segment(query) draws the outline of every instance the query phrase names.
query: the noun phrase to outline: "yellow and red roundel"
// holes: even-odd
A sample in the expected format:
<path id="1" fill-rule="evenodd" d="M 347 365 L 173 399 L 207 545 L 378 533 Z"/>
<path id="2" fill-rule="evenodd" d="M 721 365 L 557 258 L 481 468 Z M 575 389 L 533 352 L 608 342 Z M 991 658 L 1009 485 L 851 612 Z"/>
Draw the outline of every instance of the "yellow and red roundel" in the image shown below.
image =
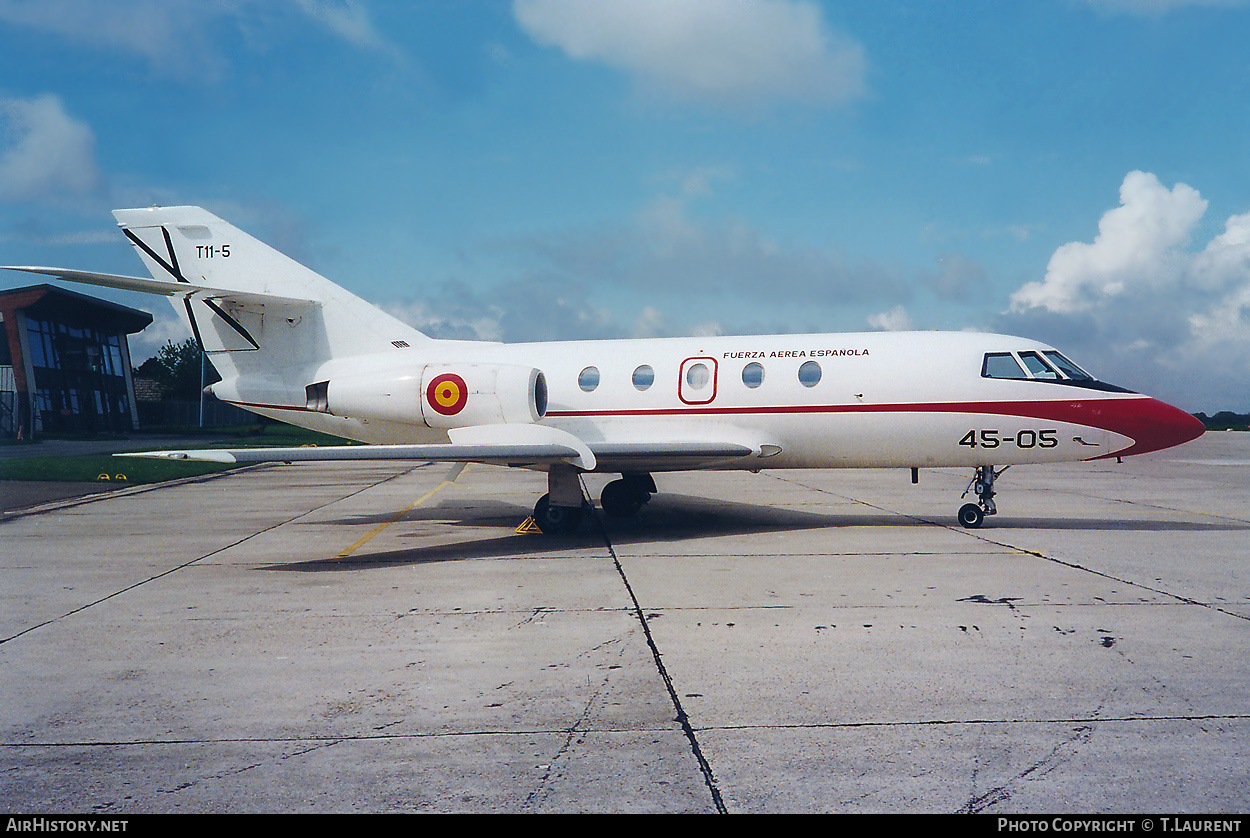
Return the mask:
<path id="1" fill-rule="evenodd" d="M 468 400 L 468 389 L 463 379 L 458 375 L 451 373 L 445 373 L 432 379 L 427 387 L 426 396 L 429 405 L 438 413 L 447 416 L 455 415 L 463 409 Z"/>

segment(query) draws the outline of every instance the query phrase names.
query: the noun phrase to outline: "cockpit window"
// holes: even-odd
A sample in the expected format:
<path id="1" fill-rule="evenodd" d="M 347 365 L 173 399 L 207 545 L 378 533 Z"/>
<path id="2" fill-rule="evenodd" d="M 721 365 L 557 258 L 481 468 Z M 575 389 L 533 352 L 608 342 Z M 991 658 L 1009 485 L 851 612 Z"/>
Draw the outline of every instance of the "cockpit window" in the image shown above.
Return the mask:
<path id="1" fill-rule="evenodd" d="M 1093 377 L 1084 371 L 1056 350 L 1048 350 L 1043 352 L 1044 356 L 1068 378 L 1075 380 L 1093 380 Z"/>
<path id="2" fill-rule="evenodd" d="M 989 378 L 1014 379 L 1024 379 L 1028 377 L 1013 356 L 1009 353 L 987 353 L 984 359 L 982 376 Z"/>
<path id="3" fill-rule="evenodd" d="M 1044 361 L 1038 353 L 1029 351 L 1019 353 L 1020 358 L 1028 370 L 1035 379 L 1040 379 L 1055 380 L 1060 378 L 1059 374 Z"/>
<path id="4" fill-rule="evenodd" d="M 1124 388 L 1097 380 L 1057 351 L 1046 349 L 1041 351 L 993 352 L 985 354 L 981 373 L 983 378 L 1020 380 L 1054 383 L 1060 385 L 1100 391 L 1130 393 Z"/>

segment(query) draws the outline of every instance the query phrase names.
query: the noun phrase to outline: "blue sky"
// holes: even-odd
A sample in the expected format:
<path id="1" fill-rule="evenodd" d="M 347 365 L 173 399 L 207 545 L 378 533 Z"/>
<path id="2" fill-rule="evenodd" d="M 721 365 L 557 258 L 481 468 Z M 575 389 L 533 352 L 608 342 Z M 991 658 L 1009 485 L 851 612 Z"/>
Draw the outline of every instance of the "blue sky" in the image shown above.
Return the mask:
<path id="1" fill-rule="evenodd" d="M 200 204 L 432 335 L 506 340 L 888 329 L 979 329 L 1048 340 L 1102 377 L 1196 410 L 1250 409 L 1250 48 L 1250 3 L 1235 0 L 807 1 L 801 0 L 357 0 L 36 0 L 0 0 L 0 262 L 143 273 L 108 212 L 119 206 Z M 159 318 L 132 347 L 137 362 L 186 332 L 163 300 L 100 292 Z M 0 288 L 29 284 L 30 276 L 7 274 Z"/>

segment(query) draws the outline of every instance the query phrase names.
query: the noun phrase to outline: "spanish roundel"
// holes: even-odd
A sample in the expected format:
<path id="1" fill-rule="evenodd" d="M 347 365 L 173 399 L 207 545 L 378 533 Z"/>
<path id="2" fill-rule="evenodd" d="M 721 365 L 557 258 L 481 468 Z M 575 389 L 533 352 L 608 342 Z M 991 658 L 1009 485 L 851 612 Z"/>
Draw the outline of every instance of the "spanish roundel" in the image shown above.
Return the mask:
<path id="1" fill-rule="evenodd" d="M 449 416 L 457 414 L 464 408 L 468 398 L 468 389 L 463 379 L 458 375 L 451 373 L 445 373 L 437 376 L 430 381 L 426 393 L 427 402 L 439 414 Z"/>

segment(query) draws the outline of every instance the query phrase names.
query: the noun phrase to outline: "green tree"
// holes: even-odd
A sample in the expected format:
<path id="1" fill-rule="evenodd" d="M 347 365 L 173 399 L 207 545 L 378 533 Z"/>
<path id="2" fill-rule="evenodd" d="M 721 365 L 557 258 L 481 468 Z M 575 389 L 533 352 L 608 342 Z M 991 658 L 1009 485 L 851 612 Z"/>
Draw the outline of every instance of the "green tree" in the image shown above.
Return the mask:
<path id="1" fill-rule="evenodd" d="M 190 400 L 197 400 L 200 396 L 201 386 L 201 365 L 203 361 L 203 352 L 193 337 L 176 344 L 170 341 L 152 357 L 139 366 L 136 371 L 137 375 L 154 377 L 169 388 L 168 398 Z M 204 384 L 212 383 L 220 379 L 210 362 L 205 371 Z"/>

